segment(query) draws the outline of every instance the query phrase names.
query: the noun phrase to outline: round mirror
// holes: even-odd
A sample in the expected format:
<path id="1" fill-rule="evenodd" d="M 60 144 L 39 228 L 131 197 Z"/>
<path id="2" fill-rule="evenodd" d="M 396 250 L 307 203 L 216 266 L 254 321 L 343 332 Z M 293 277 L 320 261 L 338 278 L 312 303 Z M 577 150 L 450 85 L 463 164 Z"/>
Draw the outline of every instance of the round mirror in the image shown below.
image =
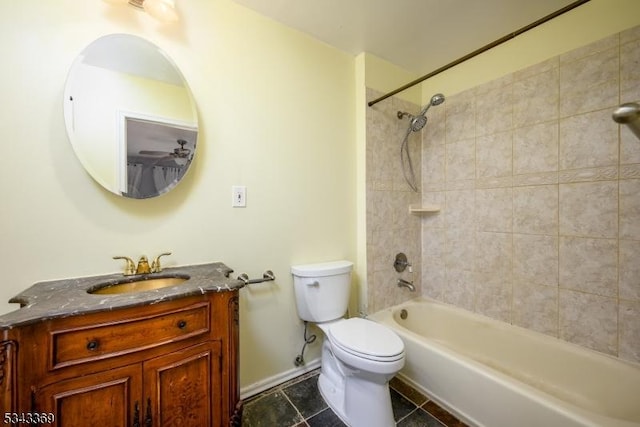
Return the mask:
<path id="1" fill-rule="evenodd" d="M 66 83 L 64 97 L 64 114 L 67 133 L 76 154 L 86 171 L 102 186 L 113 193 L 127 197 L 141 199 L 162 195 L 176 186 L 187 171 L 194 157 L 198 130 L 197 113 L 192 95 L 182 74 L 166 54 L 153 44 L 137 36 L 122 34 L 113 34 L 99 38 L 84 49 L 73 63 Z"/>

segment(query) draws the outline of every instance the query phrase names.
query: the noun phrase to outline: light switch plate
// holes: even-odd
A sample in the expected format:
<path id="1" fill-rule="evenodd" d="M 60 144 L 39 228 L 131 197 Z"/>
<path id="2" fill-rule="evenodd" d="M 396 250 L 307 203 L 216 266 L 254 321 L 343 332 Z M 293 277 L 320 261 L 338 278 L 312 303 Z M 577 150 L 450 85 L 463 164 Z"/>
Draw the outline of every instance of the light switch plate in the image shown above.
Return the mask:
<path id="1" fill-rule="evenodd" d="M 246 186 L 232 186 L 232 207 L 246 207 Z"/>

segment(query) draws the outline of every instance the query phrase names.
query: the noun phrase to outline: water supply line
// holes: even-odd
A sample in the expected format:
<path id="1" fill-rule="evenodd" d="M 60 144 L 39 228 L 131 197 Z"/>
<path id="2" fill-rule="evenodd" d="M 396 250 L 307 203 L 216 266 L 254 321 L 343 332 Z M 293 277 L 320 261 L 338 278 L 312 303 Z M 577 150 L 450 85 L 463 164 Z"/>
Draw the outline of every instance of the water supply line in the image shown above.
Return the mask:
<path id="1" fill-rule="evenodd" d="M 304 333 L 303 337 L 304 339 L 304 343 L 302 347 L 301 353 L 295 357 L 294 362 L 295 366 L 299 367 L 305 365 L 304 357 L 304 353 L 307 345 L 313 343 L 317 338 L 315 334 L 307 336 L 307 332 L 308 322 L 304 320 Z"/>

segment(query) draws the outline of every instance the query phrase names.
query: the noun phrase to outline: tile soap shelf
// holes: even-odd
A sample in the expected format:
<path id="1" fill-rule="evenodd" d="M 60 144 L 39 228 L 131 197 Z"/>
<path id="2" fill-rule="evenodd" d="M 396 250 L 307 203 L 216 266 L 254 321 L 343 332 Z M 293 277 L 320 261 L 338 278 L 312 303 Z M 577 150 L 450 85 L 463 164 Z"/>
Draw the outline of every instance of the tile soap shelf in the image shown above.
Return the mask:
<path id="1" fill-rule="evenodd" d="M 423 205 L 419 206 L 409 206 L 409 212 L 410 214 L 421 215 L 425 214 L 436 213 L 440 211 L 440 206 L 438 205 Z"/>

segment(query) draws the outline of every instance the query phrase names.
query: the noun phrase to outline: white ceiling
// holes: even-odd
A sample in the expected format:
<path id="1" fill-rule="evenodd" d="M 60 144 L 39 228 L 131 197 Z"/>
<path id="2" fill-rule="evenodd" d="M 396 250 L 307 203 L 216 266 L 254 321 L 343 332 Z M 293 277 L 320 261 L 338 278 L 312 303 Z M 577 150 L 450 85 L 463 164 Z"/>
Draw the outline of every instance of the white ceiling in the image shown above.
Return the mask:
<path id="1" fill-rule="evenodd" d="M 575 0 L 235 0 L 236 2 L 288 26 L 301 31 L 342 50 L 355 55 L 365 51 L 371 53 L 418 75 L 424 75 L 484 46 L 566 6 Z"/>

